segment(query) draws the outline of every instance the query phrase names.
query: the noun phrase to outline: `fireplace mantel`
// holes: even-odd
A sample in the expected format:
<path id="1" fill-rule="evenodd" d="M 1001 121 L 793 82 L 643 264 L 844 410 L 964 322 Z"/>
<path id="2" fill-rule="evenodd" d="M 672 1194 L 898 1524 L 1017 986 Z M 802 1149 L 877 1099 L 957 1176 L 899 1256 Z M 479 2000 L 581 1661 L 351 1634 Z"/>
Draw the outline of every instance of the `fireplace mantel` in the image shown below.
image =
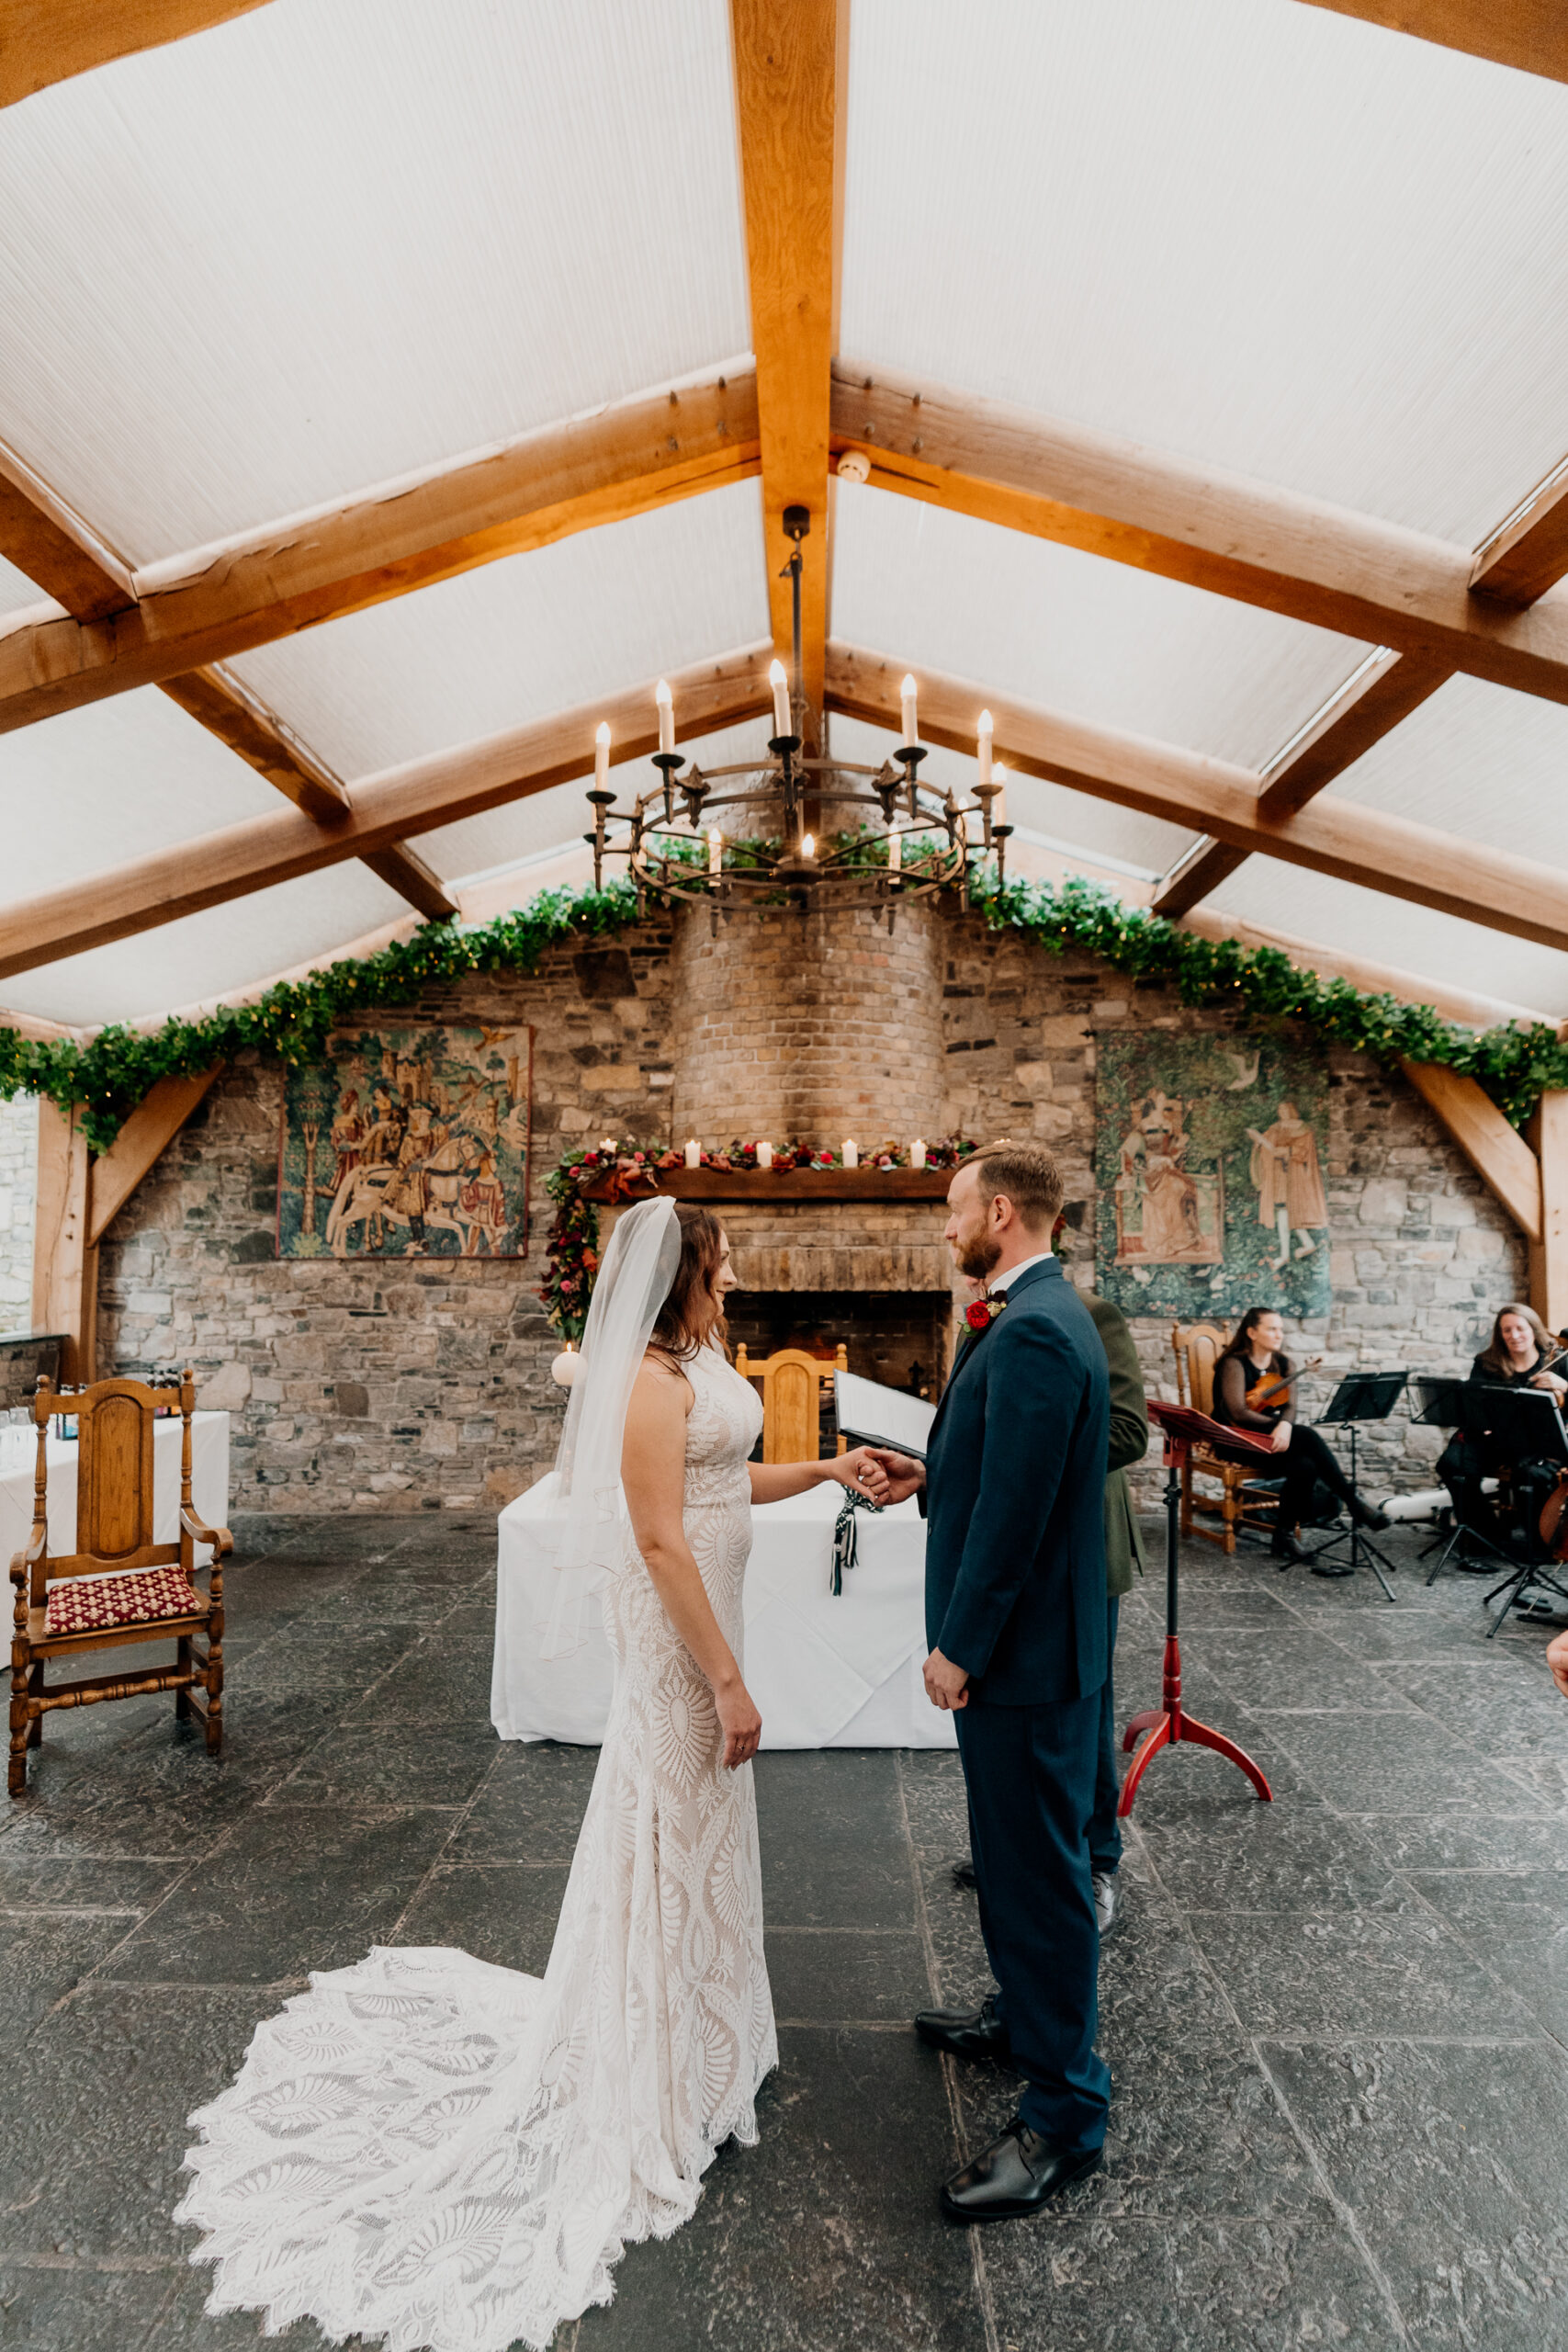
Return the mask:
<path id="1" fill-rule="evenodd" d="M 945 1201 L 953 1170 L 811 1169 L 734 1170 L 682 1169 L 652 1173 L 629 1193 L 618 1188 L 618 1180 L 605 1176 L 583 1187 L 585 1198 L 600 1202 L 647 1198 L 657 1191 L 680 1200 L 767 1206 L 776 1204 Z"/>

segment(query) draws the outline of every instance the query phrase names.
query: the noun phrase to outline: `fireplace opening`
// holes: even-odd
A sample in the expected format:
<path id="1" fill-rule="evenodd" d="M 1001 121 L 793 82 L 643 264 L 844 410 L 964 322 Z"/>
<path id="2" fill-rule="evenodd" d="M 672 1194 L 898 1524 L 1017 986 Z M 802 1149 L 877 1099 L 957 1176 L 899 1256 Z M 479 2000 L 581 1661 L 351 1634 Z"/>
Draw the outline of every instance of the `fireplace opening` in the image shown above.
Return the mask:
<path id="1" fill-rule="evenodd" d="M 840 1341 L 846 1346 L 850 1370 L 872 1381 L 935 1399 L 945 1373 L 953 1306 L 951 1292 L 843 1293 L 740 1293 L 730 1302 L 727 1317 L 731 1349 L 743 1344 L 751 1357 L 765 1357 L 784 1349 L 798 1349 L 831 1361 Z M 836 1451 L 836 1431 L 830 1402 L 822 1410 L 818 1449 L 823 1455 Z"/>

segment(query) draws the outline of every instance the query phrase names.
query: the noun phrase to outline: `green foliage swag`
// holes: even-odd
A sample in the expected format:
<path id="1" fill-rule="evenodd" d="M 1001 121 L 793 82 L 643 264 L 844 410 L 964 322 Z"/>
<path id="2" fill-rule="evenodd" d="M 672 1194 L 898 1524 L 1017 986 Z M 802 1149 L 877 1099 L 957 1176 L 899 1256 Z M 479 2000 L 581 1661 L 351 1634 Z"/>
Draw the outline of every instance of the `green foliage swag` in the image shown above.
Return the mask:
<path id="1" fill-rule="evenodd" d="M 546 890 L 521 909 L 479 926 L 429 923 L 405 942 L 274 987 L 254 1004 L 227 1009 L 197 1021 L 173 1020 L 150 1034 L 109 1026 L 86 1044 L 36 1041 L 0 1028 L 0 1097 L 28 1091 L 46 1095 L 63 1109 L 82 1103 L 87 1138 L 96 1151 L 107 1150 L 126 1117 L 160 1077 L 196 1073 L 249 1048 L 297 1064 L 317 1057 L 334 1025 L 370 1008 L 406 1004 L 471 972 L 533 969 L 552 944 L 614 935 L 637 921 L 636 891 L 629 880 L 616 877 L 601 889 Z M 1394 1063 L 1403 1057 L 1441 1063 L 1475 1078 L 1517 1125 L 1529 1117 L 1542 1089 L 1568 1086 L 1568 1050 L 1549 1024 L 1506 1024 L 1478 1035 L 1442 1021 L 1435 1012 L 1303 970 L 1278 949 L 1205 940 L 1146 911 L 1127 908 L 1102 888 L 1073 878 L 1061 885 L 984 875 L 972 900 L 993 932 L 1018 932 L 1051 954 L 1082 951 L 1136 978 L 1170 984 L 1190 1006 L 1229 1006 L 1249 1022 L 1298 1021 L 1321 1037 Z"/>

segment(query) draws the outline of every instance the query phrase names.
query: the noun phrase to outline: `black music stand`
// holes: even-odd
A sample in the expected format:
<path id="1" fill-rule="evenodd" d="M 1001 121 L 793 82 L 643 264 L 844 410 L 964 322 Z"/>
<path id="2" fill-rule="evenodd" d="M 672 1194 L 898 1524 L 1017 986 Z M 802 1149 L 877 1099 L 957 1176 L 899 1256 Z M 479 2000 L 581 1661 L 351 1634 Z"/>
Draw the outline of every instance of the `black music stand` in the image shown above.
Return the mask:
<path id="1" fill-rule="evenodd" d="M 1476 1396 L 1485 1401 L 1486 1424 L 1504 1459 L 1518 1464 L 1540 1460 L 1568 1468 L 1568 1436 L 1555 1397 L 1547 1390 L 1525 1386 L 1476 1385 Z M 1488 1605 L 1501 1593 L 1504 1597 L 1486 1636 L 1493 1639 L 1506 1615 L 1530 1584 L 1541 1585 L 1568 1604 L 1568 1588 L 1554 1572 L 1560 1564 L 1529 1557 L 1528 1552 L 1524 1559 L 1509 1563 L 1507 1574 L 1483 1597 L 1483 1606 Z M 1527 1548 L 1531 1541 L 1531 1530 L 1524 1531 Z"/>
<path id="2" fill-rule="evenodd" d="M 1408 1371 L 1352 1373 L 1342 1378 L 1316 1424 L 1348 1427 L 1350 1442 L 1349 1481 L 1354 1498 L 1359 1502 L 1357 1448 L 1359 1423 L 1385 1420 L 1407 1384 Z M 1361 1529 L 1352 1510 L 1348 1530 L 1337 1530 L 1313 1551 L 1314 1564 L 1348 1544 L 1350 1568 L 1359 1570 L 1365 1555 L 1387 1600 L 1392 1603 L 1396 1598 L 1383 1572 L 1393 1573 L 1396 1566 L 1382 1554 Z"/>
<path id="3" fill-rule="evenodd" d="M 1410 1414 L 1411 1422 L 1463 1431 L 1465 1438 L 1479 1441 L 1490 1424 L 1489 1408 L 1483 1409 L 1483 1399 L 1493 1392 L 1481 1384 L 1452 1376 L 1414 1375 L 1408 1386 L 1416 1408 Z M 1453 1529 L 1446 1539 L 1440 1530 L 1435 1539 L 1424 1547 L 1419 1556 L 1425 1559 L 1434 1549 L 1440 1554 L 1426 1580 L 1429 1589 L 1456 1550 L 1462 1545 L 1477 1545 L 1500 1564 L 1511 1568 L 1515 1563 L 1492 1536 L 1462 1519 L 1453 1505 Z"/>

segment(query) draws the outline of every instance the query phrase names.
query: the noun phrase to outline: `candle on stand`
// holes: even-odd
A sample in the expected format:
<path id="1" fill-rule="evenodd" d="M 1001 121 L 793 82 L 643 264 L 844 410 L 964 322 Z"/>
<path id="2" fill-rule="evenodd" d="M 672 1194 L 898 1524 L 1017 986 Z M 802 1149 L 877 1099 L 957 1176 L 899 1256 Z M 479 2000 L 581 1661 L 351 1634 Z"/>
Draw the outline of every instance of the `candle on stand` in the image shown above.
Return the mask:
<path id="1" fill-rule="evenodd" d="M 905 745 L 914 745 L 918 741 L 917 694 L 916 681 L 912 675 L 907 673 L 901 682 L 900 695 L 902 736 Z"/>
<path id="2" fill-rule="evenodd" d="M 607 722 L 601 722 L 596 729 L 595 741 L 595 788 L 602 790 L 607 788 L 607 778 L 611 730 Z"/>
<path id="3" fill-rule="evenodd" d="M 993 723 L 991 712 L 983 709 L 979 717 L 977 730 L 977 747 L 978 784 L 981 788 L 989 786 L 992 780 Z"/>
<path id="4" fill-rule="evenodd" d="M 707 837 L 707 848 L 708 852 L 707 869 L 710 876 L 716 877 L 721 874 L 722 865 L 723 835 L 716 828 L 709 831 Z"/>
<path id="5" fill-rule="evenodd" d="M 575 1381 L 580 1362 L 579 1354 L 573 1343 L 568 1340 L 553 1360 L 550 1368 L 552 1379 L 562 1387 L 570 1388 Z"/>
<path id="6" fill-rule="evenodd" d="M 700 1168 L 701 1160 L 701 1148 L 698 1139 L 688 1139 L 684 1147 L 684 1163 L 686 1168 L 694 1170 Z"/>
<path id="7" fill-rule="evenodd" d="M 773 695 L 774 729 L 775 737 L 784 737 L 792 733 L 790 703 L 786 674 L 783 663 L 775 658 L 770 665 L 769 676 Z"/>
<path id="8" fill-rule="evenodd" d="M 858 1146 L 854 1138 L 845 1138 L 842 1148 L 842 1159 L 845 1169 L 858 1169 L 859 1159 Z"/>
<path id="9" fill-rule="evenodd" d="M 890 830 L 886 837 L 887 863 L 888 873 L 896 875 L 901 872 L 901 854 L 902 836 L 897 830 Z"/>
<path id="10" fill-rule="evenodd" d="M 660 753 L 672 752 L 675 747 L 671 691 L 667 682 L 660 678 L 656 688 L 656 704 L 658 710 L 659 741 Z"/>
<path id="11" fill-rule="evenodd" d="M 910 1148 L 910 1159 L 911 1168 L 916 1170 L 924 1170 L 926 1164 L 926 1147 L 923 1139 L 917 1137 L 912 1142 Z"/>
<path id="12" fill-rule="evenodd" d="M 814 836 L 808 832 L 802 835 L 801 849 L 803 858 L 809 860 L 814 857 L 816 844 Z"/>
<path id="13" fill-rule="evenodd" d="M 1007 768 L 998 762 L 992 772 L 997 795 L 992 805 L 992 821 L 994 826 L 1006 822 L 1006 788 Z"/>
<path id="14" fill-rule="evenodd" d="M 772 1170 L 773 1156 L 773 1146 L 769 1140 L 760 1140 L 757 1145 L 757 1163 L 760 1170 Z"/>

